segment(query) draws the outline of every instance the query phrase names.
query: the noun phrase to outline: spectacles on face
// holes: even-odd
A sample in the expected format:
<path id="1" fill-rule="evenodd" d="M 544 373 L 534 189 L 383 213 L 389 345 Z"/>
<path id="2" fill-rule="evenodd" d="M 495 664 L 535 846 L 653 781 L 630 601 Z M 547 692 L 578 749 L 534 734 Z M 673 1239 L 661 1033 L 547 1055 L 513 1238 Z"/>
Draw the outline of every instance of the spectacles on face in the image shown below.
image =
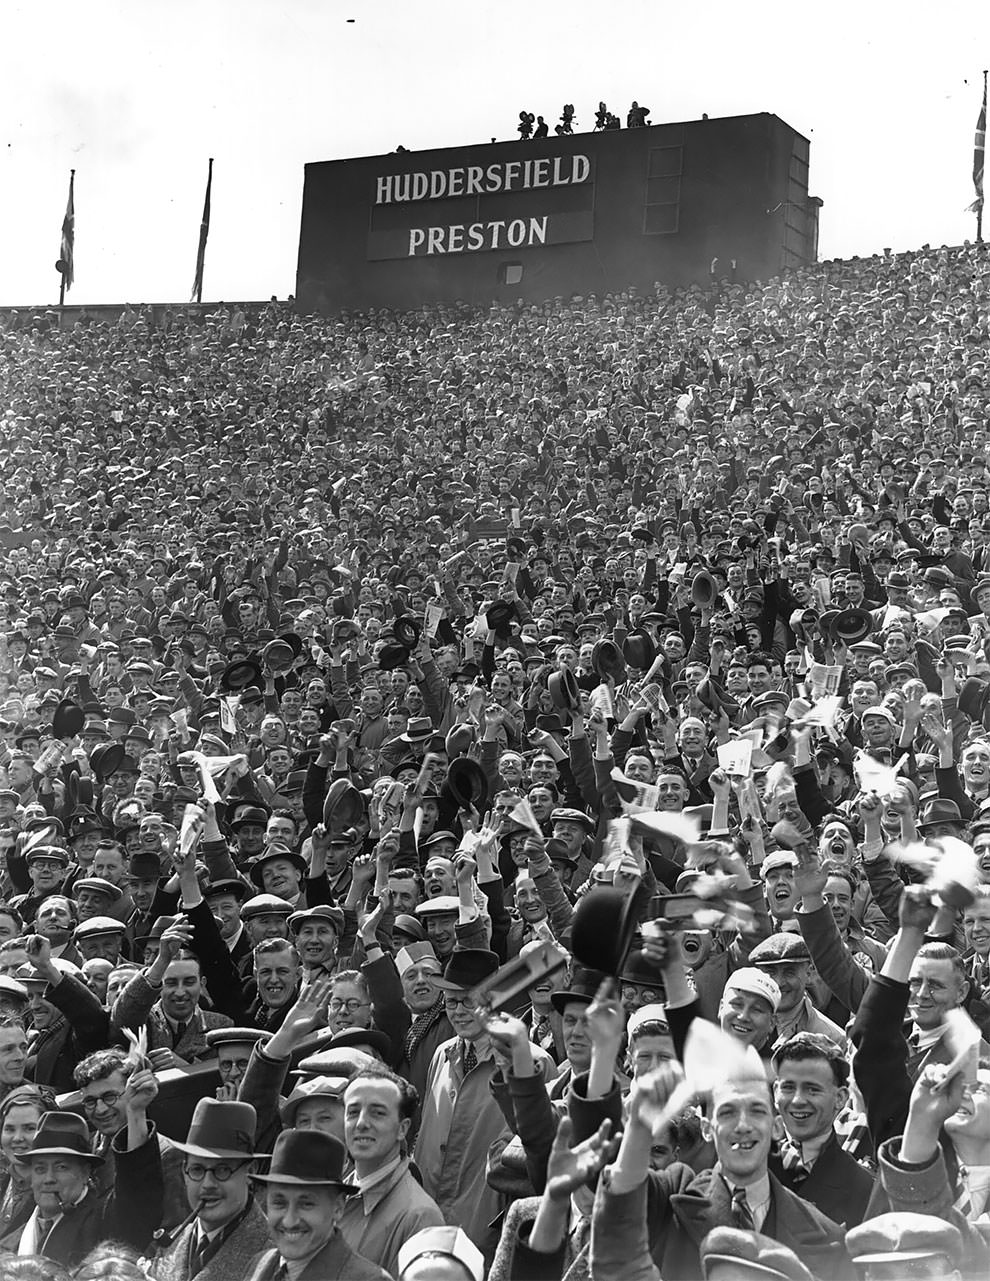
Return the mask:
<path id="1" fill-rule="evenodd" d="M 201 1164 L 184 1164 L 183 1169 L 185 1176 L 195 1183 L 199 1183 L 203 1181 L 207 1174 L 211 1174 L 218 1183 L 225 1183 L 246 1163 L 242 1161 L 233 1164 L 221 1163 L 211 1166 L 205 1166 Z"/>
<path id="2" fill-rule="evenodd" d="M 82 1109 L 88 1115 L 93 1115 L 100 1106 L 109 1110 L 114 1108 L 122 1097 L 122 1092 L 109 1091 L 100 1095 L 82 1098 Z"/>
<path id="3" fill-rule="evenodd" d="M 349 1013 L 353 1013 L 369 1003 L 365 1001 L 353 998 L 345 1001 L 335 998 L 329 1002 L 328 1009 L 332 1012 L 339 1012 L 344 1009 Z"/>
<path id="4" fill-rule="evenodd" d="M 473 1008 L 473 1003 L 472 998 L 468 995 L 458 996 L 451 994 L 445 994 L 445 1005 L 449 1008 Z"/>

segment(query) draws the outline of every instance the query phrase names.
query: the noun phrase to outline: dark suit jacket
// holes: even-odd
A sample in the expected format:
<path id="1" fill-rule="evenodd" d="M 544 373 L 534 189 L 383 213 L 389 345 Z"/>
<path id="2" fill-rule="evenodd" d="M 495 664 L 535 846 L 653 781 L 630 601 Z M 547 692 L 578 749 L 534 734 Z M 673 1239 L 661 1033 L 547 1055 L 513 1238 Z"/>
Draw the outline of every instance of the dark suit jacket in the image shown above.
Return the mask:
<path id="1" fill-rule="evenodd" d="M 63 1215 L 50 1231 L 41 1254 L 70 1268 L 78 1264 L 95 1245 L 106 1238 L 117 1238 L 141 1252 L 147 1246 L 160 1221 L 163 1188 L 156 1133 L 153 1128 L 146 1142 L 133 1152 L 121 1151 L 116 1152 L 117 1173 L 112 1194 L 105 1200 L 91 1187 L 81 1202 Z M 0 1247 L 17 1252 L 23 1225 L 0 1240 Z"/>
<path id="2" fill-rule="evenodd" d="M 309 1262 L 297 1281 L 391 1281 L 389 1275 L 376 1265 L 354 1253 L 337 1231 L 326 1245 Z M 281 1267 L 278 1250 L 272 1249 L 262 1254 L 244 1281 L 273 1281 Z"/>
<path id="3" fill-rule="evenodd" d="M 253 1200 L 248 1207 L 247 1212 L 202 1269 L 194 1273 L 190 1269 L 190 1257 L 196 1238 L 195 1220 L 182 1228 L 171 1242 L 161 1250 L 153 1261 L 151 1274 L 155 1281 L 202 1281 L 224 1281 L 243 1277 L 259 1254 L 271 1247 L 271 1237 L 266 1218 Z"/>
<path id="4" fill-rule="evenodd" d="M 713 1169 L 698 1174 L 679 1162 L 660 1172 L 649 1171 L 646 1188 L 650 1252 L 663 1277 L 686 1281 L 700 1281 L 702 1274 L 698 1247 L 708 1232 L 716 1226 L 733 1226 L 730 1194 L 721 1176 Z M 819 1281 L 852 1276 L 852 1270 L 844 1248 L 843 1228 L 786 1188 L 770 1174 L 771 1208 L 762 1230 L 792 1250 Z M 592 1276 L 607 1267 L 606 1258 L 619 1252 L 628 1260 L 629 1242 L 634 1240 L 642 1210 L 642 1193 L 639 1189 L 619 1195 L 610 1192 L 607 1170 L 599 1184 L 598 1197 L 606 1198 L 605 1215 L 610 1231 L 592 1242 Z M 602 1276 L 619 1274 L 603 1271 Z"/>
<path id="5" fill-rule="evenodd" d="M 848 1229 L 858 1225 L 866 1216 L 867 1207 L 874 1188 L 874 1177 L 841 1147 L 834 1135 L 820 1153 L 810 1173 L 803 1181 L 795 1178 L 793 1172 L 785 1170 L 779 1155 L 771 1156 L 769 1167 L 773 1175 L 786 1187 L 814 1206 L 830 1219 Z"/>
<path id="6" fill-rule="evenodd" d="M 70 975 L 64 975 L 59 983 L 46 989 L 46 998 L 57 1007 L 61 1015 L 33 1041 L 29 1054 L 29 1077 L 37 1083 L 50 1085 L 56 1092 L 68 1092 L 75 1088 L 72 1073 L 77 1063 L 87 1055 L 106 1046 L 109 1038 L 109 1016 L 98 999 L 87 986 Z"/>

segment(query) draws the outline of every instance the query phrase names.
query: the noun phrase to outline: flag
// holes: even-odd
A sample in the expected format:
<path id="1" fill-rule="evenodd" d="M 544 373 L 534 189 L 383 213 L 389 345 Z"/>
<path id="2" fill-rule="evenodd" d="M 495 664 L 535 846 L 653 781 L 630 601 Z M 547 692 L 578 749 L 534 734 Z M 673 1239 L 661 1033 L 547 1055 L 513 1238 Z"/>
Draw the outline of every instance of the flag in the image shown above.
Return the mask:
<path id="1" fill-rule="evenodd" d="M 192 292 L 192 301 L 197 302 L 201 301 L 203 283 L 205 252 L 210 223 L 212 174 L 213 158 L 209 162 L 208 176 L 202 217 L 201 221 L 194 282 Z"/>
<path id="2" fill-rule="evenodd" d="M 70 170 L 70 183 L 67 206 L 62 225 L 59 261 L 59 268 L 62 273 L 65 289 L 69 290 L 74 280 L 74 170 Z"/>
<path id="3" fill-rule="evenodd" d="M 981 110 L 978 119 L 975 134 L 973 180 L 977 198 L 970 207 L 971 211 L 976 212 L 982 209 L 984 194 L 984 170 L 987 103 L 987 80 L 984 74 L 984 91 Z"/>

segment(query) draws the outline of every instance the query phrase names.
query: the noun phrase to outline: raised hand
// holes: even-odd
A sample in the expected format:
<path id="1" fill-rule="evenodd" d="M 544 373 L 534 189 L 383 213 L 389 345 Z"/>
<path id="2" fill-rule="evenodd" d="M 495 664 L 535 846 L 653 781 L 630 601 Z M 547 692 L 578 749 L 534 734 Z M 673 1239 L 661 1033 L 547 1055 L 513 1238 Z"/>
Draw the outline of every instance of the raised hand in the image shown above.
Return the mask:
<path id="1" fill-rule="evenodd" d="M 601 1171 L 616 1150 L 616 1142 L 611 1139 L 611 1120 L 603 1121 L 597 1132 L 576 1146 L 571 1148 L 573 1125 L 569 1117 L 564 1116 L 560 1121 L 548 1161 L 546 1191 L 551 1200 L 564 1201 Z"/>
<path id="2" fill-rule="evenodd" d="M 359 935 L 366 950 L 376 944 L 377 932 L 382 920 L 392 905 L 392 892 L 386 888 L 381 892 L 376 906 L 372 912 L 366 912 L 360 904 L 357 909 L 357 915 L 359 927 Z"/>
<path id="3" fill-rule="evenodd" d="M 477 871 L 477 861 L 469 855 L 461 853 L 457 856 L 454 866 L 456 881 L 459 888 L 470 884 Z"/>
<path id="4" fill-rule="evenodd" d="M 124 1091 L 125 1110 L 129 1116 L 146 1113 L 160 1091 L 153 1072 L 146 1068 L 135 1070 L 127 1081 Z"/>
<path id="5" fill-rule="evenodd" d="M 667 1106 L 674 1092 L 684 1079 L 684 1073 L 679 1063 L 671 1061 L 662 1064 L 653 1071 L 633 1080 L 628 1099 L 628 1118 L 630 1124 L 639 1124 L 655 1136 L 666 1117 Z"/>
<path id="6" fill-rule="evenodd" d="M 612 978 L 606 978 L 600 985 L 593 1002 L 587 1007 L 586 1016 L 588 1035 L 594 1046 L 604 1049 L 610 1049 L 620 1044 L 625 1028 L 625 1013 L 617 998 L 616 986 Z"/>
<path id="7" fill-rule="evenodd" d="M 931 891 L 927 887 L 919 885 L 912 885 L 905 888 L 901 896 L 898 912 L 899 926 L 902 931 L 915 931 L 925 934 L 936 914 L 936 907 L 932 899 Z"/>

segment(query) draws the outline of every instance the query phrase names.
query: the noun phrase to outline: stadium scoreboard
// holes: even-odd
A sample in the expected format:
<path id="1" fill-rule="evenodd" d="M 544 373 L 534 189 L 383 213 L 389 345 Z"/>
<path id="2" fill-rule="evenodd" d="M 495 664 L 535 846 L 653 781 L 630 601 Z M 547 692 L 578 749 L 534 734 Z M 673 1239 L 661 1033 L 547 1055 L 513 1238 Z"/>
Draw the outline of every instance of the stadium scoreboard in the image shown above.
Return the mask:
<path id="1" fill-rule="evenodd" d="M 299 308 L 327 312 L 374 307 L 408 308 L 438 302 L 540 301 L 556 296 L 652 288 L 656 280 L 675 286 L 706 280 L 713 272 L 742 280 L 765 278 L 816 259 L 818 201 L 808 196 L 808 141 L 776 117 L 766 114 L 567 136 L 307 164 L 305 174 L 296 295 Z"/>

